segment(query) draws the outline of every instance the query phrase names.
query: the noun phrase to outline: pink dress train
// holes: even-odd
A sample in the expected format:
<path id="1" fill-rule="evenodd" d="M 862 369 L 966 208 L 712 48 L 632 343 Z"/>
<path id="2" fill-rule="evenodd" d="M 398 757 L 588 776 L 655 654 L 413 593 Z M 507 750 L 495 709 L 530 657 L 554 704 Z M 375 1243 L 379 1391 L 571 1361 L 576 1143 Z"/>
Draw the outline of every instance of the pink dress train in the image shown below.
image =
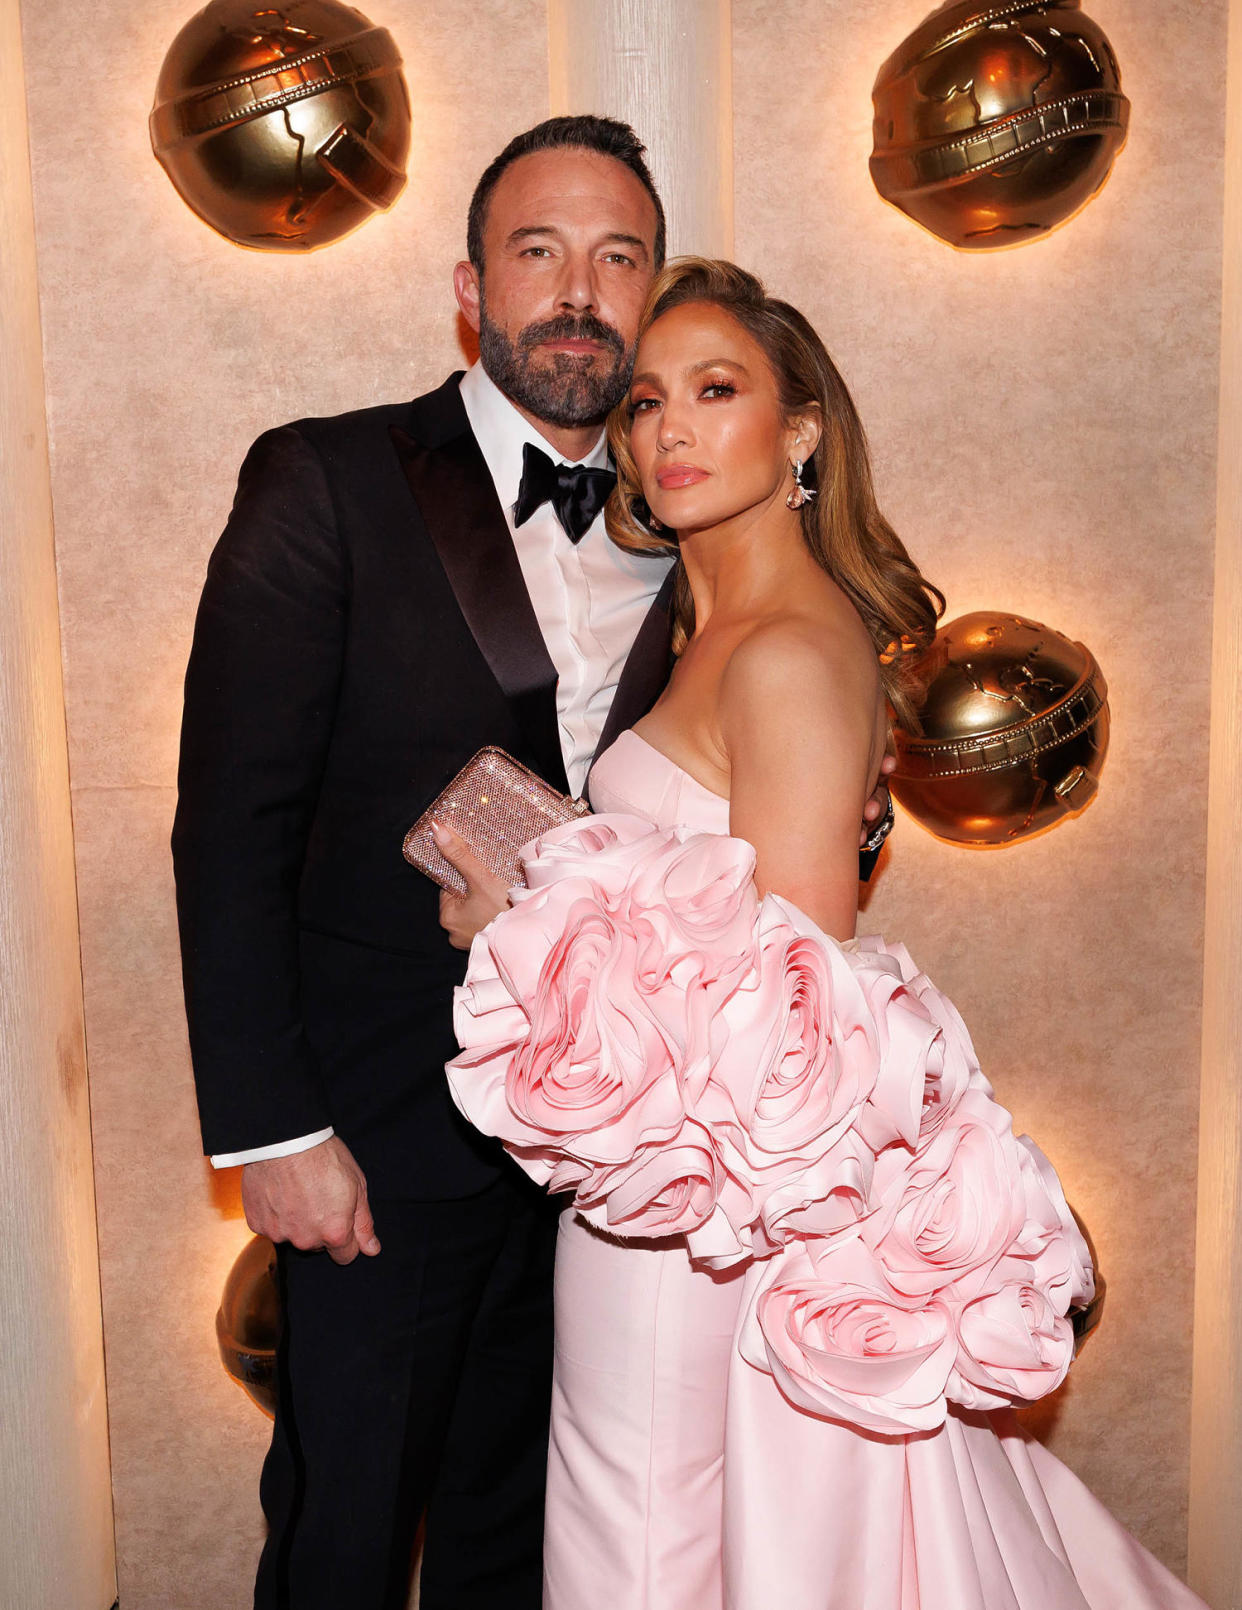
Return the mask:
<path id="1" fill-rule="evenodd" d="M 1009 1410 L 983 1414 L 952 1410 L 941 1430 L 903 1438 L 875 1436 L 791 1407 L 767 1376 L 741 1359 L 733 1335 L 753 1269 L 716 1275 L 693 1268 L 683 1248 L 619 1243 L 589 1228 L 571 1210 L 562 1218 L 556 1278 L 557 1335 L 545 1550 L 545 1610 L 840 1610 L 1202 1610 L 1201 1602 L 1119 1524 L 1069 1469 L 1025 1433 Z"/>
<path id="2" fill-rule="evenodd" d="M 1202 1602 L 1138 1544 L 1066 1467 L 1023 1432 L 1010 1410 L 968 1411 L 952 1404 L 939 1427 L 906 1435 L 879 1434 L 795 1407 L 769 1372 L 746 1359 L 743 1328 L 769 1264 L 761 1257 L 715 1271 L 691 1260 L 684 1239 L 623 1240 L 590 1226 L 572 1208 L 562 1217 L 556 1276 L 556 1357 L 547 1503 L 545 1610 L 1164 1610 L 1203 1610 Z M 596 765 L 591 785 L 594 809 L 707 834 L 728 834 L 728 805 L 631 732 Z"/>

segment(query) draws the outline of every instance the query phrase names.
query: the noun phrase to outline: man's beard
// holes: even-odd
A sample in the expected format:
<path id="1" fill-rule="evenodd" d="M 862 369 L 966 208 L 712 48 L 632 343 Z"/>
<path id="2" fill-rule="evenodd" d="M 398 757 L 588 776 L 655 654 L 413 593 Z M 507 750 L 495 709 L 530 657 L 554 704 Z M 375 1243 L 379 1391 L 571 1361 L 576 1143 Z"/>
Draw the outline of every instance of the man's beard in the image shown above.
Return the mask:
<path id="1" fill-rule="evenodd" d="M 484 299 L 480 298 L 479 350 L 484 369 L 501 391 L 535 418 L 563 429 L 601 423 L 627 392 L 633 365 L 634 349 L 628 349 L 619 333 L 593 314 L 564 314 L 523 328 L 515 339 L 489 320 Z M 535 350 L 543 341 L 574 339 L 597 341 L 606 351 L 590 361 L 565 353 L 546 353 L 536 362 Z"/>

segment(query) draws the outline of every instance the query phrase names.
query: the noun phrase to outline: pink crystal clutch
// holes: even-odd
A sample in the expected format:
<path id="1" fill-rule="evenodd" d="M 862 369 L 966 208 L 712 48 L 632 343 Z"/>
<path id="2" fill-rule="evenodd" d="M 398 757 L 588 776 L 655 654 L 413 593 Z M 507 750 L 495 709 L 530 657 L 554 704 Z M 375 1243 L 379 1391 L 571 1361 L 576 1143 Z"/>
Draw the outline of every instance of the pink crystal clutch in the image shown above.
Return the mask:
<path id="1" fill-rule="evenodd" d="M 526 883 L 517 852 L 528 843 L 553 828 L 590 813 L 586 801 L 565 796 L 498 747 L 488 746 L 479 751 L 409 829 L 402 846 L 405 859 L 447 891 L 464 895 L 466 886 L 460 874 L 440 855 L 430 829 L 433 820 L 455 832 L 488 868 L 512 887 Z"/>

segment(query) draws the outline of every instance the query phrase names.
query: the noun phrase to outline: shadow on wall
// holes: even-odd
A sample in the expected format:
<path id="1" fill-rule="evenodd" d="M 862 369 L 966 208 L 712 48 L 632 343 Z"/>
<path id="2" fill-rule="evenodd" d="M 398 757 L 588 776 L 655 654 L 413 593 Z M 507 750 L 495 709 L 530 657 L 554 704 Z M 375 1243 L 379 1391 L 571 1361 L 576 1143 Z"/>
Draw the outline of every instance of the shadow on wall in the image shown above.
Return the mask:
<path id="1" fill-rule="evenodd" d="M 1015 1410 L 1018 1421 L 1022 1428 L 1039 1442 L 1046 1445 L 1054 1435 L 1064 1409 L 1075 1389 L 1075 1374 L 1073 1368 L 1060 1388 L 1044 1398 Z"/>

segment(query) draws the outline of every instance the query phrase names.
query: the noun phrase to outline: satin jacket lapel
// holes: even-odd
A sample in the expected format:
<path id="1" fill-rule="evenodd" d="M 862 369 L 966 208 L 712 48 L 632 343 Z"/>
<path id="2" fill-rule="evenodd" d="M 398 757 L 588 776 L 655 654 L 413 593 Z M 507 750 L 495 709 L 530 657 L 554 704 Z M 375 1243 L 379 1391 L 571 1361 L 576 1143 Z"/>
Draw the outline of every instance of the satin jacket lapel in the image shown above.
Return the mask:
<path id="1" fill-rule="evenodd" d="M 673 667 L 671 646 L 674 572 L 670 571 L 644 619 L 626 662 L 596 750 L 597 758 L 626 730 L 632 726 L 648 712 L 667 684 Z"/>
<path id="2" fill-rule="evenodd" d="M 567 791 L 555 699 L 558 676 L 539 628 L 508 528 L 488 468 L 469 426 L 455 376 L 440 389 L 417 401 L 410 414 L 414 435 L 393 427 L 390 433 L 412 493 L 468 627 L 515 714 L 537 771 L 554 786 Z"/>

